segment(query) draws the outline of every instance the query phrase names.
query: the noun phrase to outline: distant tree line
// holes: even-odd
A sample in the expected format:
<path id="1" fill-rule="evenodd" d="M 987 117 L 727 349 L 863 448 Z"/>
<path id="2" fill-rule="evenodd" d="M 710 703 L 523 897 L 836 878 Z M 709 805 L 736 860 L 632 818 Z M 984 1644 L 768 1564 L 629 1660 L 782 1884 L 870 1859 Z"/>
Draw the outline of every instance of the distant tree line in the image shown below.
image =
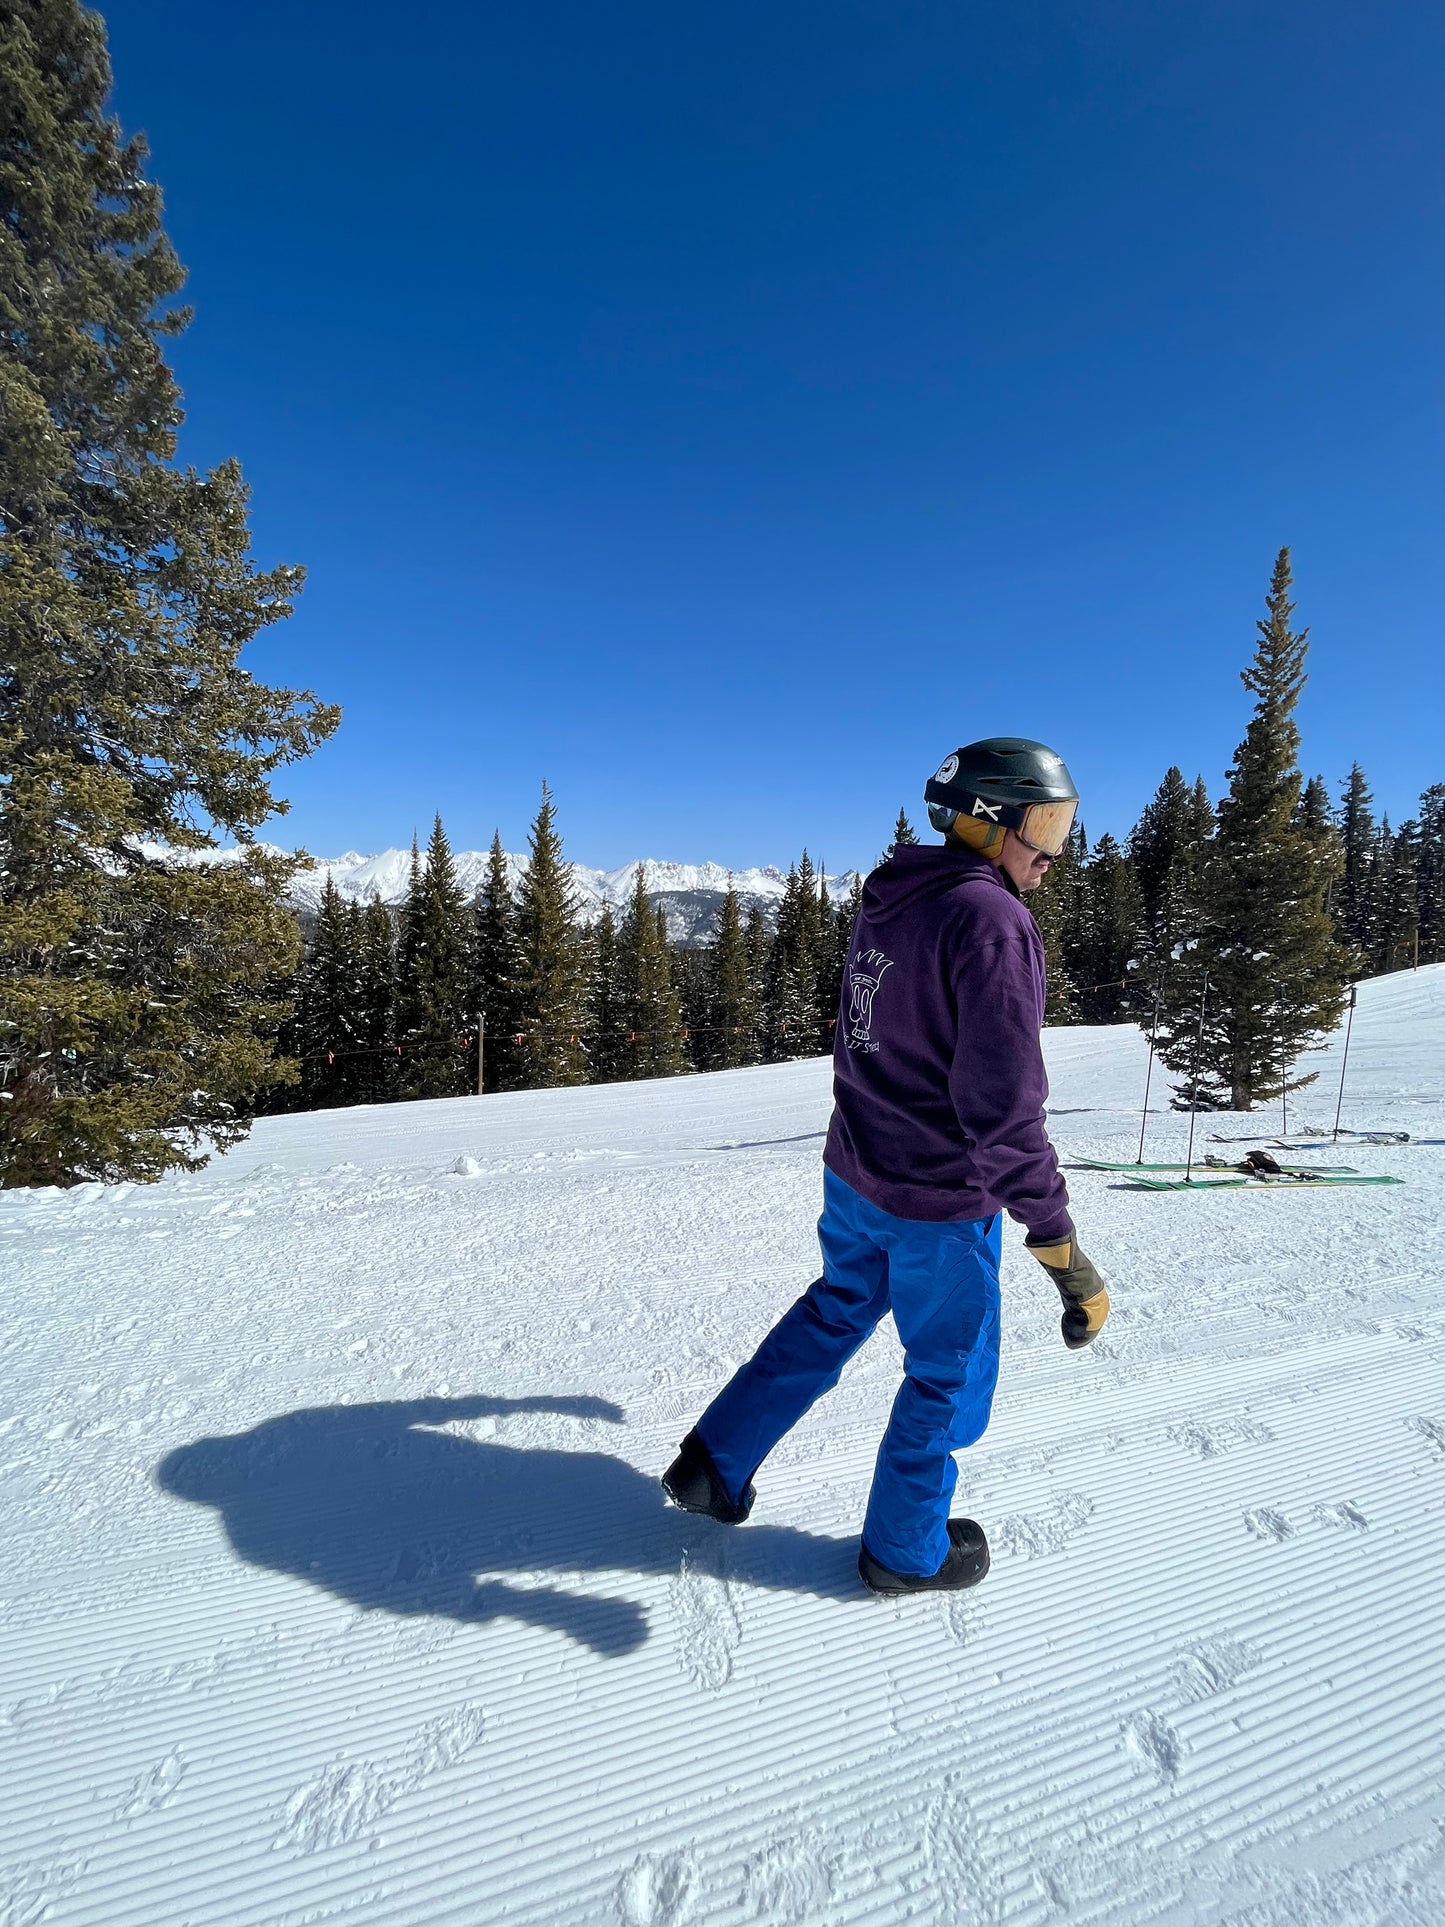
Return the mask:
<path id="1" fill-rule="evenodd" d="M 700 948 L 673 944 L 640 865 L 628 908 L 584 926 L 569 879 L 552 800 L 546 789 L 530 834 L 531 864 L 514 894 L 498 836 L 476 901 L 459 890 L 440 818 L 424 854 L 414 850 L 409 895 L 397 916 L 380 903 L 347 904 L 328 880 L 280 1049 L 301 1064 L 300 1084 L 281 1101 L 307 1107 L 458 1094 L 477 1089 L 479 1017 L 485 1015 L 484 1073 L 488 1091 L 618 1081 L 781 1061 L 830 1051 L 858 890 L 836 903 L 806 852 L 791 870 L 774 928 L 728 889 L 712 940 Z M 1243 1108 L 1311 1081 L 1296 1061 L 1338 1021 L 1347 982 L 1445 954 L 1445 784 L 1424 791 L 1418 815 L 1395 829 L 1375 817 L 1365 773 L 1355 764 L 1334 806 L 1323 778 L 1301 779 L 1293 711 L 1304 677 L 1306 631 L 1292 631 L 1288 551 L 1278 557 L 1254 661 L 1243 677 L 1258 701 L 1219 804 L 1172 766 L 1123 843 L 1105 833 L 1092 846 L 1081 822 L 1030 905 L 1042 931 L 1049 968 L 1049 1022 L 1062 1025 L 1141 1021 L 1155 1033 L 1164 1063 L 1182 1076 L 1181 1101 Z M 919 840 L 902 810 L 889 849 Z"/>
<path id="2" fill-rule="evenodd" d="M 590 927 L 583 920 L 559 833 L 554 802 L 546 786 L 529 837 L 530 862 L 514 892 L 499 835 L 494 836 L 482 889 L 469 902 L 457 882 L 449 843 L 439 816 L 423 853 L 415 845 L 407 897 L 395 914 L 378 900 L 349 904 L 327 880 L 303 963 L 288 991 L 293 1005 L 278 1048 L 300 1066 L 300 1080 L 272 1108 L 312 1107 L 458 1095 L 477 1090 L 479 1043 L 486 1091 L 623 1081 L 781 1061 L 829 1050 L 859 886 L 835 903 L 806 851 L 790 870 L 773 929 L 728 886 L 712 940 L 701 948 L 674 944 L 639 864 L 631 899 L 619 916 L 608 906 Z"/>

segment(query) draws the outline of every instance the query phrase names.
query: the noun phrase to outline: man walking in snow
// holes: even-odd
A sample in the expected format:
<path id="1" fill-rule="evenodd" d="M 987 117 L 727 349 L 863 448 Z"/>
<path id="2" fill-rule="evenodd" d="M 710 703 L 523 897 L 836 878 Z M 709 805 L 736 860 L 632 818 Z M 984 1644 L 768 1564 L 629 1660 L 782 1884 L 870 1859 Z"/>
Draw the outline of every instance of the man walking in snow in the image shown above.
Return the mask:
<path id="1" fill-rule="evenodd" d="M 943 846 L 899 845 L 867 881 L 854 927 L 835 1042 L 835 1106 L 824 1153 L 823 1272 L 705 1411 L 661 1482 L 674 1504 L 728 1523 L 742 1523 L 754 1503 L 753 1475 L 774 1446 L 824 1392 L 889 1310 L 905 1350 L 905 1373 L 881 1444 L 862 1532 L 859 1574 L 876 1593 L 956 1590 L 978 1583 L 989 1567 L 987 1539 L 976 1522 L 948 1517 L 957 1475 L 953 1454 L 985 1432 L 997 1375 L 1001 1210 L 1027 1227 L 1026 1245 L 1052 1277 L 1063 1301 L 1062 1339 L 1073 1350 L 1092 1343 L 1109 1311 L 1104 1282 L 1076 1244 L 1065 1187 L 1043 1121 L 1047 1084 L 1039 1041 L 1046 1001 L 1043 944 L 1020 895 L 1039 886 L 1070 832 L 1079 797 L 1063 761 L 1041 743 L 998 737 L 951 753 L 924 789 L 932 824 L 945 835 Z"/>

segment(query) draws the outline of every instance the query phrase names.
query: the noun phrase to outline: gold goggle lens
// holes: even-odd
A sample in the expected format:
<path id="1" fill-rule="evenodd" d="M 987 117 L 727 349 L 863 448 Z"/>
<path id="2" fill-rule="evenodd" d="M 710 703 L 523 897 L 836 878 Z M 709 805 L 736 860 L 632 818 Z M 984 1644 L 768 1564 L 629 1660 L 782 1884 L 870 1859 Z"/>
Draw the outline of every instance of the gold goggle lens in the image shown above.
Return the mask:
<path id="1" fill-rule="evenodd" d="M 1029 847 L 1052 857 L 1057 857 L 1067 842 L 1078 807 L 1076 800 L 1035 804 L 1028 806 L 1016 834 Z"/>

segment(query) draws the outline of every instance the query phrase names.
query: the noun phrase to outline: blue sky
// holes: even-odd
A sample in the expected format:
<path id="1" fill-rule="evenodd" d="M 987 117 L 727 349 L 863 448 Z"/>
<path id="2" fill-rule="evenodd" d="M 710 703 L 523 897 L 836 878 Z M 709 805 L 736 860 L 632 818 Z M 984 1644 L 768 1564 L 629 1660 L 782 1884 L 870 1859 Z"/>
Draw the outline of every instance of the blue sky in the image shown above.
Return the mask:
<path id="1" fill-rule="evenodd" d="M 253 489 L 257 559 L 308 565 L 299 613 L 252 646 L 254 673 L 313 687 L 345 708 L 339 736 L 283 781 L 294 807 L 279 835 L 320 853 L 401 843 L 439 807 L 456 844 L 521 843 L 544 776 L 556 792 L 569 855 L 607 867 L 637 855 L 784 864 L 805 844 L 832 869 L 870 860 L 947 749 L 985 733 L 1037 734 L 1067 757 L 1092 831 L 1125 831 L 1172 761 L 1217 787 L 1249 713 L 1240 681 L 1276 548 L 1293 546 L 1300 619 L 1313 625 L 1303 760 L 1335 786 L 1357 756 L 1393 818 L 1445 772 L 1441 546 L 1442 10 L 1425 6 L 1097 0 L 987 8 L 959 0 L 481 5 L 118 0 L 106 9 L 123 123 L 148 132 L 197 320 L 177 349 L 191 461 L 239 456 Z"/>

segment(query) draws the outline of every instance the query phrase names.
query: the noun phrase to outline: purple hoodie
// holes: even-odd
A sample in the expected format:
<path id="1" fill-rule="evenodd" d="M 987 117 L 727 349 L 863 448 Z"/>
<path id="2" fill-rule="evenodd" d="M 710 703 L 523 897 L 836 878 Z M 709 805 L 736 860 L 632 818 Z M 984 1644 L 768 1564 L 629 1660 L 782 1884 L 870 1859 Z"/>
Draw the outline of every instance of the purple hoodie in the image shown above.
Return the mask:
<path id="1" fill-rule="evenodd" d="M 949 846 L 900 846 L 867 880 L 851 940 L 835 1043 L 835 1106 L 824 1155 L 825 1165 L 866 1199 L 894 1216 L 934 1222 L 985 1218 L 1004 1208 L 1038 1239 L 1062 1239 L 1071 1229 L 1067 1194 L 1042 1118 L 1048 1088 L 1039 1040 L 1046 1000 L 1043 947 L 1032 917 L 999 869 L 970 850 Z"/>

